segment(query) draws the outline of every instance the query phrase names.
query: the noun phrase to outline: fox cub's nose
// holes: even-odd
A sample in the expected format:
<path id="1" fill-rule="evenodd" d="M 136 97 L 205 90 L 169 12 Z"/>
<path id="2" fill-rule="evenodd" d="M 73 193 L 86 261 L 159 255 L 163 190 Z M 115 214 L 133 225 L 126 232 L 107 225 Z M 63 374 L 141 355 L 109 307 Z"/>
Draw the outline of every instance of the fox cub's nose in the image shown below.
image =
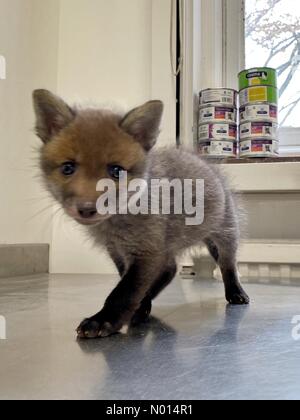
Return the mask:
<path id="1" fill-rule="evenodd" d="M 93 217 L 97 214 L 97 210 L 95 206 L 93 205 L 80 205 L 82 206 L 78 206 L 77 211 L 78 209 L 78 213 L 80 216 L 81 217 L 85 219 L 89 219 Z"/>

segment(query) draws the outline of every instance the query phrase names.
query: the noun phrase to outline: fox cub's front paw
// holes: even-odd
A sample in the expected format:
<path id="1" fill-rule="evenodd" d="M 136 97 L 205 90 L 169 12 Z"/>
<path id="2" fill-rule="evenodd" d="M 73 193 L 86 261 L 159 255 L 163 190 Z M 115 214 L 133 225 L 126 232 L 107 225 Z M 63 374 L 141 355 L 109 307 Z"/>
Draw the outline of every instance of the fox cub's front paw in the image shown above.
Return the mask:
<path id="1" fill-rule="evenodd" d="M 228 289 L 226 293 L 226 298 L 230 305 L 247 305 L 251 302 L 249 297 L 240 285 L 235 285 Z"/>
<path id="2" fill-rule="evenodd" d="M 109 322 L 105 321 L 101 321 L 94 318 L 85 319 L 80 325 L 77 329 L 77 333 L 79 338 L 88 339 L 92 339 L 100 337 L 107 337 L 118 332 L 122 327 L 122 325 L 113 325 Z"/>

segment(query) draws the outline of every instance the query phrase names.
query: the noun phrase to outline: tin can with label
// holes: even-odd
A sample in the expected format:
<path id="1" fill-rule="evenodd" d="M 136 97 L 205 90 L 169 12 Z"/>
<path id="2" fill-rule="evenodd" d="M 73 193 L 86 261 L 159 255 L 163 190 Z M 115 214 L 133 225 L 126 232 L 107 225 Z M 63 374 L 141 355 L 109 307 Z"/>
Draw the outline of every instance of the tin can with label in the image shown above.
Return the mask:
<path id="1" fill-rule="evenodd" d="M 265 102 L 271 104 L 278 104 L 278 89 L 274 87 L 268 86 L 255 86 L 247 88 L 241 90 L 239 94 L 240 104 L 241 107 L 248 104 L 254 104 L 258 102 Z"/>
<path id="2" fill-rule="evenodd" d="M 279 142 L 275 140 L 263 138 L 258 139 L 251 139 L 240 142 L 240 157 L 275 157 L 279 155 Z"/>
<path id="3" fill-rule="evenodd" d="M 239 89 L 241 90 L 252 86 L 256 86 L 263 85 L 268 86 L 277 87 L 277 73 L 276 69 L 271 68 L 267 67 L 262 67 L 258 68 L 254 68 L 247 70 L 245 70 L 239 73 Z"/>
<path id="4" fill-rule="evenodd" d="M 230 106 L 237 107 L 237 98 L 238 93 L 237 91 L 233 89 L 221 88 L 216 88 L 214 89 L 207 89 L 200 92 L 199 96 L 199 100 L 200 106 L 202 105 L 213 104 L 213 105 L 220 104 Z"/>
<path id="5" fill-rule="evenodd" d="M 255 103 L 252 104 L 241 106 L 239 111 L 240 117 L 240 123 L 248 121 L 269 121 L 274 123 L 278 123 L 278 109 L 277 105 L 273 104 L 263 103 Z"/>
<path id="6" fill-rule="evenodd" d="M 236 108 L 232 107 L 209 104 L 210 105 L 205 105 L 200 107 L 199 116 L 199 124 L 201 124 L 207 122 L 225 122 L 236 123 L 237 119 L 237 112 Z"/>
<path id="7" fill-rule="evenodd" d="M 278 126 L 276 123 L 268 122 L 245 122 L 240 125 L 240 140 L 246 139 L 259 138 L 264 138 L 277 139 Z"/>
<path id="8" fill-rule="evenodd" d="M 226 140 L 237 141 L 237 124 L 233 123 L 210 123 L 208 124 L 203 124 L 199 125 L 198 139 L 199 141 L 208 140 Z"/>
<path id="9" fill-rule="evenodd" d="M 236 142 L 228 141 L 206 141 L 204 142 L 199 142 L 198 147 L 198 148 L 200 155 L 213 158 L 233 158 L 237 157 L 237 144 Z"/>

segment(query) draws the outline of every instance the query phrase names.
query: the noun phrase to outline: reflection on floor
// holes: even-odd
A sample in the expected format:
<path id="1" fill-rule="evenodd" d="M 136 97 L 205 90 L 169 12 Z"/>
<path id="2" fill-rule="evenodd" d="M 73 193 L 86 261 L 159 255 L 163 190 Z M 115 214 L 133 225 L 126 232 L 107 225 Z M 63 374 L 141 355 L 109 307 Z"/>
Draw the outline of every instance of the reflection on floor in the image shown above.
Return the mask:
<path id="1" fill-rule="evenodd" d="M 249 284 L 245 287 L 253 300 L 250 307 L 228 307 L 224 299 L 222 285 L 216 282 L 176 281 L 155 301 L 152 319 L 149 323 L 131 330 L 127 333 L 93 341 L 76 341 L 75 330 L 81 319 L 97 311 L 118 279 L 112 277 L 52 275 L 0 280 L 0 315 L 6 318 L 7 340 L 0 340 L 0 399 L 189 399 L 300 399 L 300 342 L 292 331 L 297 332 L 292 322 L 293 318 L 300 313 L 300 288 L 295 285 L 260 285 Z"/>

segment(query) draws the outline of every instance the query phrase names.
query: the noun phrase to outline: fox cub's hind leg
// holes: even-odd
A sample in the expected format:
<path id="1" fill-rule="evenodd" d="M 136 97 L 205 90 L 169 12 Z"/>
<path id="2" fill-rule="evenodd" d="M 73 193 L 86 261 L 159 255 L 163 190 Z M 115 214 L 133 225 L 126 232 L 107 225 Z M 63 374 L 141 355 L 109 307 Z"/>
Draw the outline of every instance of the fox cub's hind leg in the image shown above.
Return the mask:
<path id="1" fill-rule="evenodd" d="M 170 257 L 170 261 L 166 264 L 158 278 L 154 281 L 140 305 L 140 306 L 135 313 L 131 321 L 131 325 L 137 325 L 144 322 L 148 320 L 151 313 L 152 307 L 152 301 L 169 285 L 175 276 L 177 271 L 177 265 L 175 259 Z M 110 255 L 115 264 L 121 278 L 125 275 L 126 271 L 126 264 L 124 259 L 118 255 L 113 251 L 111 251 Z"/>
<path id="2" fill-rule="evenodd" d="M 151 312 L 152 306 L 152 301 L 169 285 L 175 276 L 177 271 L 177 266 L 175 260 L 169 264 L 158 278 L 151 287 L 149 291 L 148 291 L 139 308 L 134 315 L 131 321 L 131 325 L 137 325 L 141 323 L 146 322 Z"/>
<path id="3" fill-rule="evenodd" d="M 220 267 L 224 283 L 226 298 L 229 303 L 235 305 L 240 305 L 249 304 L 250 300 L 248 296 L 240 284 L 236 259 L 236 255 L 235 238 L 217 236 L 211 239 L 207 239 L 205 242 L 210 253 Z"/>

